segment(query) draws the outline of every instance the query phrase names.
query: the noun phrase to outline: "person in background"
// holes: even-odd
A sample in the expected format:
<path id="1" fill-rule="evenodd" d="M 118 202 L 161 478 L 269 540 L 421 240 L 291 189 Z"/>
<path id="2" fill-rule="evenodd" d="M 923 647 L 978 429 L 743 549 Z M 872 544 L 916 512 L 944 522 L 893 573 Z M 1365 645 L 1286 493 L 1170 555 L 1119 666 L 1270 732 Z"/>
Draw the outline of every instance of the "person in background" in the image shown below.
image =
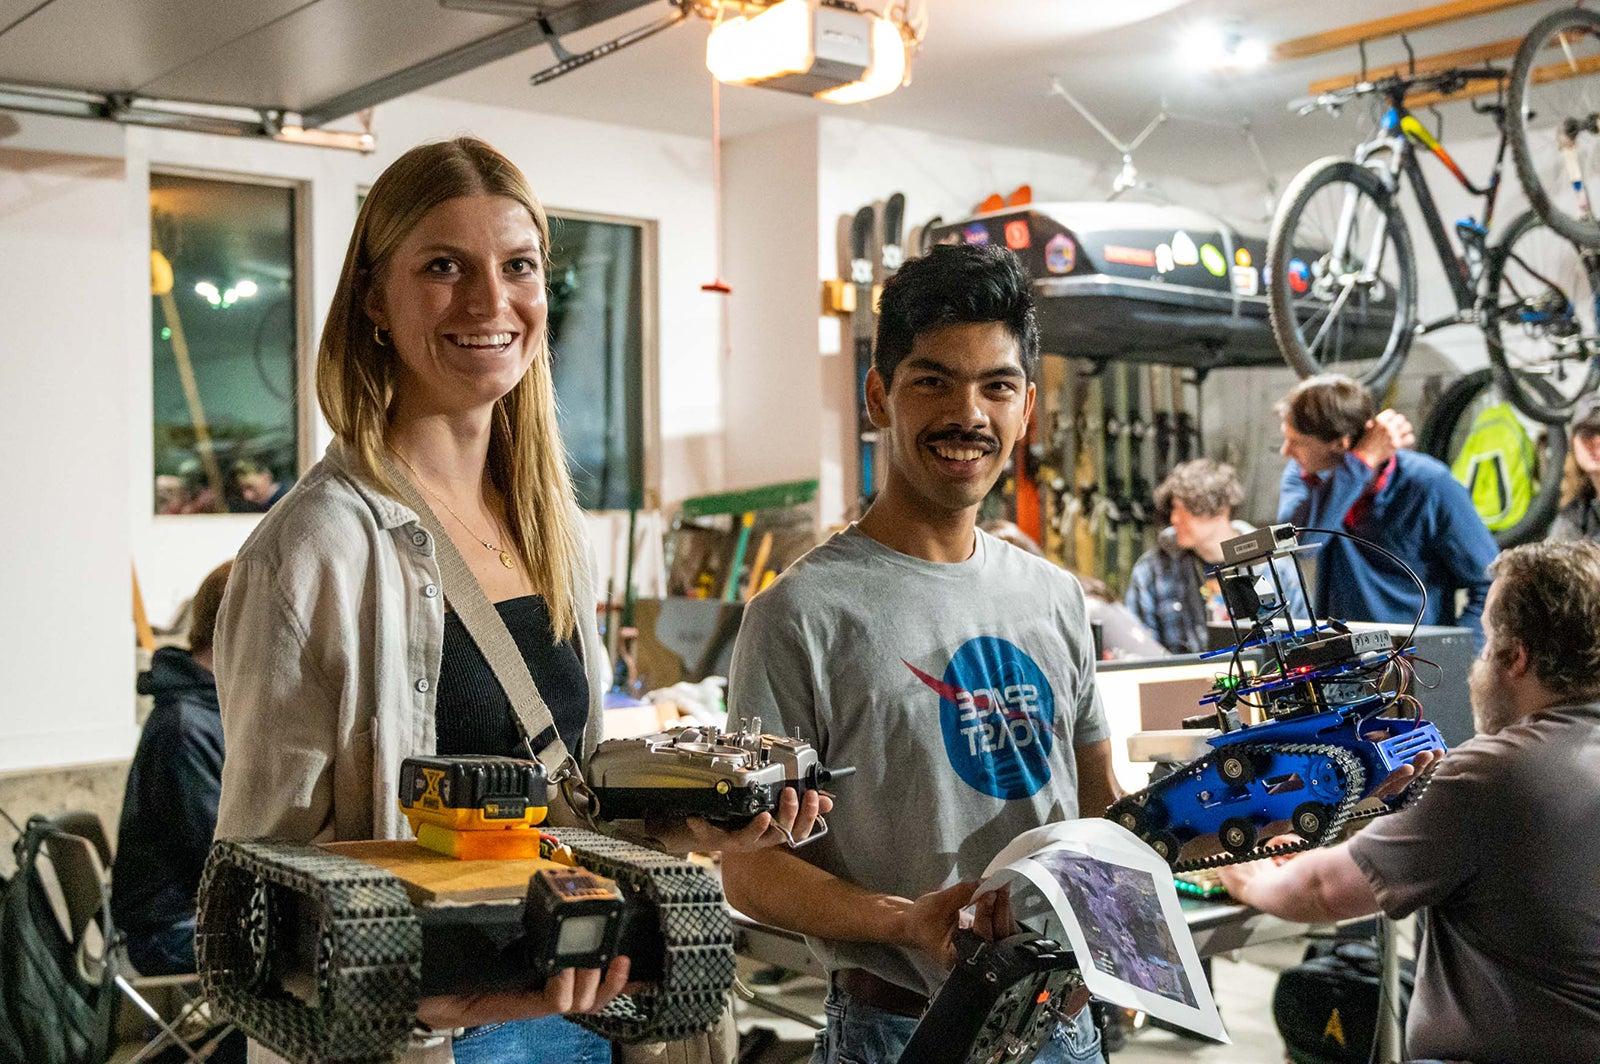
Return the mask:
<path id="1" fill-rule="evenodd" d="M 1236 900 L 1285 919 L 1318 924 L 1384 913 L 1395 920 L 1418 913 L 1420 942 L 1416 985 L 1407 1020 L 1406 1057 L 1494 1064 L 1591 1064 L 1600 1059 L 1600 839 L 1593 826 L 1600 820 L 1600 544 L 1580 540 L 1512 548 L 1491 564 L 1493 582 L 1484 616 L 1486 643 L 1468 678 L 1477 736 L 1444 755 L 1420 801 L 1374 823 L 1347 842 L 1276 862 L 1266 860 L 1221 868 L 1221 879 Z"/>
<path id="2" fill-rule="evenodd" d="M 112 879 L 112 913 L 115 924 L 127 937 L 128 957 L 142 975 L 168 975 L 195 972 L 194 942 L 196 892 L 215 828 L 223 765 L 223 738 L 215 676 L 212 671 L 212 645 L 217 615 L 232 565 L 231 560 L 215 568 L 202 582 L 192 599 L 188 649 L 167 645 L 155 650 L 149 670 L 138 677 L 137 691 L 154 697 L 154 707 L 144 725 L 129 772 L 118 829 L 118 844 Z"/>
<path id="3" fill-rule="evenodd" d="M 1281 481 L 1278 520 L 1300 527 L 1330 529 L 1340 534 L 1302 533 L 1302 544 L 1319 545 L 1314 607 L 1320 617 L 1399 624 L 1462 625 L 1482 644 L 1481 617 L 1490 582 L 1487 569 L 1499 550 L 1467 492 L 1441 461 L 1407 448 L 1410 426 L 1391 411 L 1378 414 L 1369 390 L 1352 378 L 1329 374 L 1302 380 L 1278 405 L 1286 466 Z M 1397 560 L 1417 575 L 1426 591 L 1424 595 Z M 1458 612 L 1457 592 L 1466 591 L 1466 606 Z M 1361 537 L 1383 550 L 1353 542 L 1348 536 Z"/>
<path id="4" fill-rule="evenodd" d="M 1207 624 L 1229 621 L 1216 580 L 1205 575 L 1204 567 L 1222 562 L 1222 542 L 1253 530 L 1253 526 L 1232 516 L 1244 500 L 1244 490 L 1233 467 L 1210 458 L 1197 458 L 1174 467 L 1154 492 L 1154 503 L 1170 524 L 1159 535 L 1157 545 L 1139 558 L 1131 571 L 1124 604 L 1172 654 L 1192 654 L 1208 650 Z M 1285 558 L 1273 563 L 1290 617 L 1307 617 L 1305 598 L 1292 561 Z M 1260 586 L 1264 592 L 1271 584 L 1270 579 Z"/>
<path id="5" fill-rule="evenodd" d="M 223 736 L 215 677 L 212 671 L 216 619 L 233 563 L 229 560 L 206 575 L 190 603 L 189 647 L 167 646 L 156 649 L 149 670 L 138 677 L 137 691 L 154 697 L 154 706 L 144 726 L 130 767 L 118 827 L 111 902 L 113 923 L 125 936 L 127 957 L 141 976 L 183 975 L 195 971 L 196 896 L 216 824 L 224 757 Z M 246 1040 L 235 1031 L 222 1041 L 209 1059 L 217 1064 L 244 1064 Z"/>
<path id="6" fill-rule="evenodd" d="M 1565 472 L 1561 489 L 1561 508 L 1547 535 L 1548 540 L 1600 539 L 1600 481 L 1600 392 L 1583 397 L 1575 407 L 1573 419 L 1569 427 L 1570 439 Z"/>
<path id="7" fill-rule="evenodd" d="M 247 511 L 262 512 L 267 510 L 287 493 L 288 487 L 280 482 L 271 468 L 255 459 L 244 458 L 234 463 L 231 473 L 235 490 L 243 501 Z"/>
<path id="8" fill-rule="evenodd" d="M 1144 625 L 1122 604 L 1114 601 L 1104 580 L 1073 571 L 1084 591 L 1091 627 L 1096 637 L 1097 657 L 1103 660 L 1117 660 L 1140 657 L 1158 657 L 1166 655 L 1168 651 Z M 981 524 L 979 528 L 1002 541 L 1018 547 L 1038 557 L 1045 557 L 1039 545 L 1013 522 L 1002 519 L 991 519 Z"/>

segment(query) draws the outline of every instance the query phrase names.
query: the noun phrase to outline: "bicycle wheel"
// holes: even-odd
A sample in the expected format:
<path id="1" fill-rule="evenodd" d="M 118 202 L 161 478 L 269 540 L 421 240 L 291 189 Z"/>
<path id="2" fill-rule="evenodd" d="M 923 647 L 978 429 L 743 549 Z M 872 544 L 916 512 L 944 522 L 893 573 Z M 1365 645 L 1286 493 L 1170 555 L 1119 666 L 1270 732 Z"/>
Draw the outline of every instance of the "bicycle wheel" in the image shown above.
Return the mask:
<path id="1" fill-rule="evenodd" d="M 1459 376 L 1441 395 L 1421 428 L 1417 448 L 1451 466 L 1454 476 L 1467 488 L 1477 509 L 1502 549 L 1543 538 L 1559 508 L 1560 488 L 1568 446 L 1566 431 L 1522 417 L 1510 406 L 1491 369 L 1486 368 Z"/>
<path id="2" fill-rule="evenodd" d="M 1365 166 L 1337 157 L 1319 160 L 1300 172 L 1286 192 L 1269 234 L 1267 261 L 1271 323 L 1281 354 L 1302 378 L 1333 371 L 1349 374 L 1380 394 L 1402 365 L 1412 339 L 1416 300 L 1415 261 L 1404 221 L 1382 178 Z"/>
<path id="3" fill-rule="evenodd" d="M 1562 236 L 1590 246 L 1600 246 L 1600 221 L 1596 221 L 1589 198 L 1600 169 L 1600 80 L 1589 75 L 1600 72 L 1600 13 L 1575 8 L 1555 12 L 1537 23 L 1520 45 L 1512 69 L 1507 99 L 1508 136 L 1518 176 L 1536 213 Z"/>
<path id="4" fill-rule="evenodd" d="M 1600 253 L 1574 244 L 1530 211 L 1516 218 L 1492 251 L 1485 289 L 1492 300 L 1484 314 L 1483 328 L 1490 359 L 1508 399 L 1525 415 L 1552 425 L 1564 425 L 1570 418 L 1576 398 L 1600 385 L 1600 335 L 1597 331 L 1597 298 L 1600 294 Z"/>

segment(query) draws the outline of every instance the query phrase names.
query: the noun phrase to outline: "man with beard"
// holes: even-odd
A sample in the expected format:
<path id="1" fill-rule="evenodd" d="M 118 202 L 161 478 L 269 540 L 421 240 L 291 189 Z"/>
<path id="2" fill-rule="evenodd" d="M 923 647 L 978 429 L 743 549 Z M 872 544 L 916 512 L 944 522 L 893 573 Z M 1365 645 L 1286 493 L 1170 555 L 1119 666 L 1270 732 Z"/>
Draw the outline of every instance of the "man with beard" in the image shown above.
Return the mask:
<path id="1" fill-rule="evenodd" d="M 1522 546 L 1497 558 L 1485 613 L 1486 644 L 1469 677 L 1477 735 L 1440 761 L 1430 787 L 1413 807 L 1378 821 L 1347 843 L 1273 864 L 1261 862 L 1222 869 L 1222 879 L 1235 898 L 1264 911 L 1305 923 L 1356 918 L 1382 912 L 1396 919 L 1418 912 L 1422 934 L 1417 981 L 1408 1022 L 1408 1057 L 1492 1063 L 1592 1064 L 1600 1058 L 1600 772 L 1600 544 L 1580 541 Z"/>
<path id="2" fill-rule="evenodd" d="M 1095 692 L 1093 647 L 1082 588 L 1068 572 L 975 528 L 980 505 L 998 479 L 1032 412 L 1039 340 L 1027 278 L 1013 253 L 986 246 L 941 246 L 905 265 L 884 287 L 874 361 L 865 389 L 870 415 L 885 441 L 887 474 L 882 492 L 861 520 L 806 555 L 747 606 L 735 649 L 728 696 L 733 717 L 761 720 L 814 742 L 825 764 L 857 766 L 822 838 L 804 849 L 726 856 L 723 877 L 729 903 L 756 919 L 804 933 L 831 974 L 826 1030 L 819 1036 L 814 1063 L 894 1064 L 954 959 L 951 936 L 987 862 L 1018 834 L 1049 822 L 1099 814 L 1117 797 L 1102 709 Z M 1099 1040 L 1085 1009 L 1063 1025 L 1037 1059 L 1054 1064 L 1101 1061 Z M 991 893 L 979 902 L 979 933 L 1007 925 Z"/>

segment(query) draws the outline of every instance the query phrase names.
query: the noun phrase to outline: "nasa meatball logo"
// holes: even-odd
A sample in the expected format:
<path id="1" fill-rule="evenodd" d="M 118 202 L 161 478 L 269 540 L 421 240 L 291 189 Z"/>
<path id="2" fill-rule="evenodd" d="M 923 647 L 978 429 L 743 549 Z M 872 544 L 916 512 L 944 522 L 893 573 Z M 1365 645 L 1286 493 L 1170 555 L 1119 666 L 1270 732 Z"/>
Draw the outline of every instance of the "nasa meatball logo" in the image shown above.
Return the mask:
<path id="1" fill-rule="evenodd" d="M 1050 756 L 1054 740 L 1055 698 L 1051 685 L 1035 661 L 1015 645 L 998 637 L 984 636 L 967 641 L 954 654 L 940 679 L 904 662 L 924 685 L 938 696 L 944 746 L 952 768 L 965 783 L 984 794 L 1007 800 L 1026 798 L 1038 792 L 1051 778 Z"/>

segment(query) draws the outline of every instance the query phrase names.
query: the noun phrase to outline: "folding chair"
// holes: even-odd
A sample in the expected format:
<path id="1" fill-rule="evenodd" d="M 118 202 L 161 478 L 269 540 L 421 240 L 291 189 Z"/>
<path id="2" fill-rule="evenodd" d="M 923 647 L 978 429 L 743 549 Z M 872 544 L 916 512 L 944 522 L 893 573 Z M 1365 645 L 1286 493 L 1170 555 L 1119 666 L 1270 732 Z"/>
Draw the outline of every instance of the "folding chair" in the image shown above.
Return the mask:
<path id="1" fill-rule="evenodd" d="M 146 976 L 136 975 L 110 919 L 110 884 L 105 861 L 110 855 L 104 831 L 93 813 L 72 813 L 53 818 L 59 830 L 45 839 L 44 850 L 52 865 L 65 903 L 69 937 L 74 944 L 80 975 L 94 983 L 102 979 L 109 968 L 115 985 L 160 1031 L 124 1064 L 139 1064 L 170 1045 L 179 1048 L 192 1064 L 203 1064 L 232 1028 L 210 1031 L 202 1043 L 194 1046 L 179 1032 L 205 1005 L 204 997 L 190 993 L 199 986 L 198 975 Z M 146 996 L 155 990 L 175 990 L 185 1001 L 172 1021 L 164 1020 Z M 72 832 L 74 826 L 84 834 Z"/>

